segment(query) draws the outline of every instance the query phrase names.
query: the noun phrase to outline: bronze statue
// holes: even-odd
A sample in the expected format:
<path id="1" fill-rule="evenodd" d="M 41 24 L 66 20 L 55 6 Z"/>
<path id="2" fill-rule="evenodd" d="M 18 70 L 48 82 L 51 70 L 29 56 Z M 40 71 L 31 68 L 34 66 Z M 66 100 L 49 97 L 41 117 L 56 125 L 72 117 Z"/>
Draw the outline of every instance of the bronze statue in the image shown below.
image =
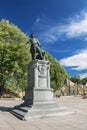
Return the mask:
<path id="1" fill-rule="evenodd" d="M 30 36 L 29 43 L 31 44 L 30 51 L 30 52 L 32 56 L 32 60 L 38 59 L 43 60 L 44 58 L 45 52 L 41 49 L 41 45 L 37 38 L 36 39 L 34 34 L 33 32 Z"/>

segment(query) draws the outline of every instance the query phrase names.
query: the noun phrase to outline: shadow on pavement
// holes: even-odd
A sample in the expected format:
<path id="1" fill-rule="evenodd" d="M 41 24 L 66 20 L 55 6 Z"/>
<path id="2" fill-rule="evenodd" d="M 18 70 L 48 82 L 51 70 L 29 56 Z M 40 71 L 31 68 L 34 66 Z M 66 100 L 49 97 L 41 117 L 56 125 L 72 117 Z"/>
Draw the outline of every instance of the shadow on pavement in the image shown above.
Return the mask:
<path id="1" fill-rule="evenodd" d="M 0 106 L 0 111 L 5 112 L 10 112 L 13 108 L 14 107 L 10 108 L 12 107 L 8 107 Z"/>

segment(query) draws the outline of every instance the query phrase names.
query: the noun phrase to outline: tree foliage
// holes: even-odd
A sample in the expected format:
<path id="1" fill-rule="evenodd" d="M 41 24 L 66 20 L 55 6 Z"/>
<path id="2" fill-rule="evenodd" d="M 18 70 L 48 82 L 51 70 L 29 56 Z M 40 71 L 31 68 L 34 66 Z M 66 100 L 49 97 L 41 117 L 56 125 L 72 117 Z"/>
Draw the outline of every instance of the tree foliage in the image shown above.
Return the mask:
<path id="1" fill-rule="evenodd" d="M 87 84 L 87 77 L 82 79 L 82 83 L 83 85 Z"/>
<path id="2" fill-rule="evenodd" d="M 28 77 L 27 79 L 28 71 L 28 65 L 31 60 L 31 56 L 29 51 L 30 47 L 29 44 L 26 44 L 28 40 L 28 38 L 18 27 L 13 24 L 10 24 L 8 20 L 3 20 L 1 21 L 0 22 L 0 91 L 12 91 L 23 90 L 27 87 L 27 83 Z M 65 79 L 67 76 L 67 75 L 63 67 L 61 67 L 61 66 L 56 59 L 54 59 L 51 55 L 47 54 L 46 55 L 46 59 L 50 61 L 51 63 L 51 86 L 56 90 L 60 88 L 63 84 Z"/>
<path id="3" fill-rule="evenodd" d="M 65 70 L 59 63 L 56 59 L 51 56 L 52 55 L 47 54 L 46 57 L 46 59 L 50 61 L 51 65 L 51 71 L 50 69 L 51 79 L 51 87 L 55 90 L 57 90 L 61 88 L 64 84 L 65 79 L 68 77 L 68 76 Z"/>
<path id="4" fill-rule="evenodd" d="M 71 77 L 70 80 L 75 83 L 79 84 L 83 83 L 82 82 L 79 76 L 73 76 L 75 77 Z"/>
<path id="5" fill-rule="evenodd" d="M 10 22 L 6 20 L 2 20 L 0 23 L 0 90 L 6 90 L 6 88 L 10 90 L 19 89 L 21 87 L 21 83 L 23 87 L 21 88 L 25 88 L 26 86 L 25 81 L 26 83 L 27 73 L 27 66 L 30 60 L 29 46 L 27 43 L 26 45 L 28 38 L 19 28 L 18 30 L 18 27 L 14 25 L 9 23 Z"/>

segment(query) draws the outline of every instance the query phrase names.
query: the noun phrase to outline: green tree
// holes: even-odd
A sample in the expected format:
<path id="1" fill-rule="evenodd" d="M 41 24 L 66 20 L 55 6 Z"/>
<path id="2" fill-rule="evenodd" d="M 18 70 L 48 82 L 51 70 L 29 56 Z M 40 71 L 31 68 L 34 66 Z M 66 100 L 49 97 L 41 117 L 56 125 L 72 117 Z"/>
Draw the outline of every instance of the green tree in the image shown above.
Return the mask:
<path id="1" fill-rule="evenodd" d="M 30 57 L 29 48 L 29 44 L 26 44 L 28 40 L 28 37 L 19 29 L 18 28 L 18 27 L 14 25 L 9 23 L 10 22 L 6 20 L 2 20 L 0 23 L 0 90 L 6 90 L 6 88 L 11 89 L 12 91 L 12 87 L 14 91 L 14 87 L 19 88 L 20 88 L 20 84 L 19 79 L 21 79 L 22 83 L 27 79 L 27 66 L 30 61 L 31 55 Z M 26 84 L 23 84 L 24 86 L 22 87 L 26 88 Z M 15 86 L 13 82 L 15 82 L 16 85 Z M 10 81 L 10 86 L 9 84 Z M 8 86 L 10 87 L 7 87 Z"/>
<path id="2" fill-rule="evenodd" d="M 56 59 L 51 56 L 52 55 L 47 54 L 46 57 L 46 59 L 50 61 L 51 63 L 51 71 L 50 69 L 51 77 L 51 86 L 54 90 L 58 90 L 59 89 L 63 86 L 64 86 L 64 82 L 65 80 L 68 76 L 65 70 L 59 63 Z"/>
<path id="3" fill-rule="evenodd" d="M 82 83 L 84 86 L 87 82 L 87 77 L 82 79 Z"/>
<path id="4" fill-rule="evenodd" d="M 71 77 L 70 80 L 75 83 L 80 84 L 82 83 L 80 77 L 78 76 L 73 76 L 75 77 Z"/>

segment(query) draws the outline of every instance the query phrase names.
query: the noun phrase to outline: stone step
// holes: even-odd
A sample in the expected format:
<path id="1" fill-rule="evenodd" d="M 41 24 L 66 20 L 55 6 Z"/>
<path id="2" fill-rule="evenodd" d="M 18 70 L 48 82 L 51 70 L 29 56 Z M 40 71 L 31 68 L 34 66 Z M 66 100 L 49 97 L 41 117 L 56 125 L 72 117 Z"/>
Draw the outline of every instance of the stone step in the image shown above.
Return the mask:
<path id="1" fill-rule="evenodd" d="M 20 107 L 18 108 L 17 109 L 24 112 L 28 112 L 29 107 Z"/>
<path id="2" fill-rule="evenodd" d="M 64 115 L 71 114 L 75 114 L 75 111 L 67 109 L 62 108 L 64 109 L 60 108 L 56 110 L 50 109 L 52 110 L 48 109 L 46 110 L 42 110 L 38 109 L 40 110 L 36 109 L 34 109 L 36 110 L 32 109 L 26 113 L 26 114 L 23 119 L 23 120 L 27 120 L 37 118 L 51 117 L 52 117 Z"/>
<path id="3" fill-rule="evenodd" d="M 14 111 L 10 111 L 10 113 L 14 115 L 16 117 L 22 120 L 24 116 L 22 115 L 18 115 L 20 114 Z"/>
<path id="4" fill-rule="evenodd" d="M 46 107 L 42 109 L 41 109 L 37 107 L 38 108 L 34 107 L 31 108 L 27 107 L 22 107 L 18 108 L 14 108 L 11 112 L 11 113 L 20 119 L 25 120 L 33 118 L 37 118 L 40 117 L 38 118 L 53 116 L 64 115 L 68 114 L 72 114 L 74 112 L 70 110 L 70 111 L 65 107 L 56 107 L 58 108 L 53 107 L 55 108 L 51 107 L 53 108 L 47 107 Z"/>
<path id="5" fill-rule="evenodd" d="M 9 112 L 20 119 L 24 119 L 23 118 L 28 111 L 29 108 L 24 108 L 20 107 L 18 108 L 14 108 Z"/>

